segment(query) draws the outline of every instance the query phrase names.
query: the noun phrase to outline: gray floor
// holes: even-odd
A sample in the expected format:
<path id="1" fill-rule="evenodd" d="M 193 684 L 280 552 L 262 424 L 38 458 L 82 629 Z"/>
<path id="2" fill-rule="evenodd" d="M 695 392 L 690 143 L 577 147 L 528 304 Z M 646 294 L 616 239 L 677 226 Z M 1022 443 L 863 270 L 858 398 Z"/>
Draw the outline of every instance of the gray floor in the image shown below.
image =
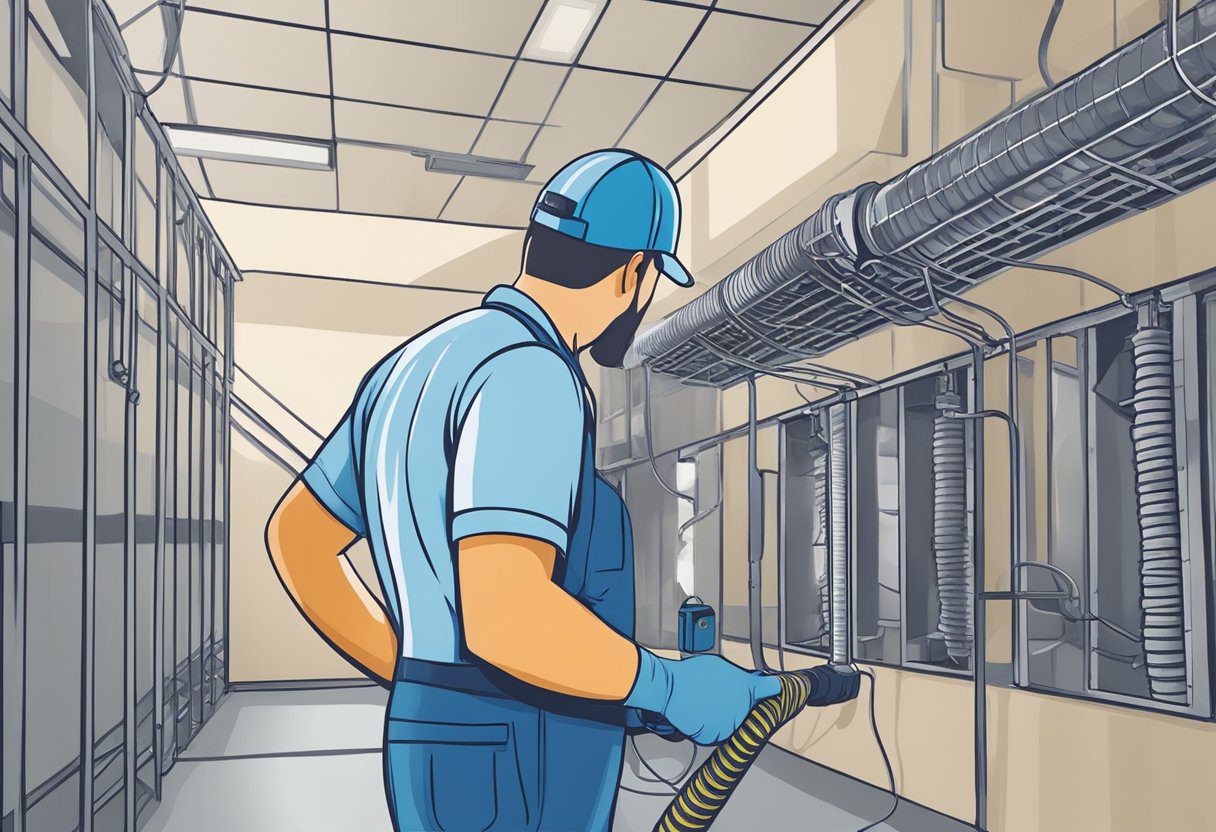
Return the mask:
<path id="1" fill-rule="evenodd" d="M 375 686 L 324 690 L 250 691 L 231 694 L 165 779 L 163 799 L 145 828 L 151 832 L 263 832 L 267 830 L 391 832 L 383 795 L 379 760 L 385 693 Z M 761 755 L 714 826 L 716 832 L 765 828 L 812 829 L 818 832 L 853 832 L 888 811 L 890 795 L 772 747 Z M 616 813 L 615 832 L 649 832 L 670 797 L 638 795 L 622 789 Z M 890 821 L 874 829 L 904 832 L 958 832 L 973 828 L 905 801 Z M 637 742 L 648 763 L 663 777 L 676 777 L 688 761 L 691 747 L 644 735 Z M 623 787 L 659 793 L 667 787 L 645 780 L 654 780 L 628 747 Z"/>

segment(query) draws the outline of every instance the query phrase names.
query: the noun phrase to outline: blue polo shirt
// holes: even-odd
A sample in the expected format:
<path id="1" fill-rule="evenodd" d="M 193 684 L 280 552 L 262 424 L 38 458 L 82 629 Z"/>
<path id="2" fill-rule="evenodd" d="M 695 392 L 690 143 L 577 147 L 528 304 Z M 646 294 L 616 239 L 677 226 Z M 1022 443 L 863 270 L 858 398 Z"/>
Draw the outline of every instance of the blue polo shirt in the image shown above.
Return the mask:
<path id="1" fill-rule="evenodd" d="M 402 656 L 442 662 L 460 662 L 454 574 L 455 541 L 478 534 L 513 534 L 551 542 L 563 555 L 567 549 L 580 480 L 587 404 L 582 380 L 553 348 L 539 344 L 523 324 L 502 310 L 479 308 L 457 314 L 433 326 L 390 353 L 364 377 L 352 405 L 302 474 L 306 486 L 337 519 L 368 540 L 390 611 L 398 626 Z M 562 340 L 544 311 L 522 291 L 499 285 L 484 299 L 513 307 L 540 325 L 561 346 Z"/>

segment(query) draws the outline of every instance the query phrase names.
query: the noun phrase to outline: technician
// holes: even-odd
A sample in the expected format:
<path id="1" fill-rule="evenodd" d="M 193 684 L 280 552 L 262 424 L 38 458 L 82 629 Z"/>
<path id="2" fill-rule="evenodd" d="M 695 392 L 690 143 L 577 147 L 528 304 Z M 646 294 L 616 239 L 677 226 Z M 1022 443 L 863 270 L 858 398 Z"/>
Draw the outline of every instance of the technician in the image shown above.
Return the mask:
<path id="1" fill-rule="evenodd" d="M 633 644 L 634 600 L 631 527 L 622 499 L 594 470 L 595 400 L 577 361 L 584 349 L 601 365 L 619 367 L 662 276 L 685 288 L 693 280 L 674 255 L 681 209 L 674 182 L 660 166 L 634 153 L 610 149 L 579 157 L 557 173 L 540 194 L 525 238 L 522 272 L 513 285 L 493 288 L 478 307 L 442 321 L 391 352 L 364 377 L 351 407 L 269 519 L 267 542 L 276 570 L 303 614 L 334 648 L 392 689 L 385 732 L 385 780 L 391 811 L 397 830 L 596 830 L 610 827 L 622 762 L 622 737 L 631 708 L 658 715 L 700 744 L 718 743 L 733 731 L 758 699 L 779 693 L 779 682 L 709 654 L 677 662 Z M 341 554 L 362 536 L 369 542 L 387 609 L 379 604 Z"/>

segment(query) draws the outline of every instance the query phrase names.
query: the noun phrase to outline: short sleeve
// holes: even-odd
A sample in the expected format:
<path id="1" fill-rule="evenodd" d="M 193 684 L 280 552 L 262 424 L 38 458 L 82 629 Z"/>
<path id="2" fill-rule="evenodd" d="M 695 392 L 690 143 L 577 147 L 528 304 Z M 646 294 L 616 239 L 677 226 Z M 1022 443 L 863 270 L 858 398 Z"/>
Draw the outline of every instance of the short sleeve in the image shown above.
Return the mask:
<path id="1" fill-rule="evenodd" d="M 302 475 L 305 484 L 316 498 L 339 520 L 358 535 L 366 535 L 366 530 L 355 471 L 352 437 L 352 408 L 342 419 L 305 469 Z"/>
<path id="2" fill-rule="evenodd" d="M 480 534 L 512 534 L 550 542 L 563 554 L 567 551 L 572 520 L 579 489 L 584 444 L 584 400 L 580 384 L 564 360 L 547 347 L 531 344 L 510 349 L 490 360 L 473 378 L 456 437 L 452 489 L 452 541 Z"/>

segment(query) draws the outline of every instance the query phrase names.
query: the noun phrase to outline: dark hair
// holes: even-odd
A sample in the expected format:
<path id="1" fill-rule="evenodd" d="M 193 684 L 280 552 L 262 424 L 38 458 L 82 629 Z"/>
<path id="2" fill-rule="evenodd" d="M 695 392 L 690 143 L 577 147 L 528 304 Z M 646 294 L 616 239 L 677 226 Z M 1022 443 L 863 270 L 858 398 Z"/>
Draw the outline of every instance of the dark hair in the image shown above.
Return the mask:
<path id="1" fill-rule="evenodd" d="M 637 250 L 606 247 L 588 243 L 563 234 L 533 221 L 525 234 L 523 268 L 526 273 L 541 280 L 574 289 L 588 288 L 628 263 Z M 648 253 L 639 271 L 644 272 L 652 256 Z"/>

